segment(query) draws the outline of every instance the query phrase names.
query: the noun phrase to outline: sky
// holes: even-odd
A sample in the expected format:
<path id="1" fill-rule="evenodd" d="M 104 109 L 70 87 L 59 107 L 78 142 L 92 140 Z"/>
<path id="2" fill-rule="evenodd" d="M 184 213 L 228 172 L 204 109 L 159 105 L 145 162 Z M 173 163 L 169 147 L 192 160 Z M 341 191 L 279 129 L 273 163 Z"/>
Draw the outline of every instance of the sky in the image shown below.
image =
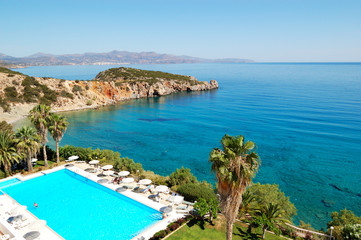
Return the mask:
<path id="1" fill-rule="evenodd" d="M 137 52 L 148 51 L 178 55 L 185 55 L 208 58 L 241 58 L 250 59 L 260 62 L 361 62 L 361 0 L 241 0 L 235 1 L 223 0 L 216 1 L 206 0 L 97 0 L 31 0 L 2 0 L 0 4 L 0 53 L 18 57 L 23 57 L 39 52 L 55 54 L 63 54 L 93 52 L 108 52 L 113 50 Z"/>

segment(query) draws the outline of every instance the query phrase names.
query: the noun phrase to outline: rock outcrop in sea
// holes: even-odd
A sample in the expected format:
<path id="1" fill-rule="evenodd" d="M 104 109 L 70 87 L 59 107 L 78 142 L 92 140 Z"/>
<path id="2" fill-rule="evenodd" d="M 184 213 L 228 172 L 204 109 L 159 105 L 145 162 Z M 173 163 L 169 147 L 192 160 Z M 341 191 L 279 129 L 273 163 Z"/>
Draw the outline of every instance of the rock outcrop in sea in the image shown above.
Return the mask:
<path id="1" fill-rule="evenodd" d="M 13 71 L 0 71 L 0 112 L 1 116 L 10 115 L 26 115 L 31 108 L 39 103 L 46 102 L 51 104 L 52 108 L 56 111 L 67 111 L 88 108 L 93 108 L 117 103 L 124 100 L 162 96 L 178 92 L 187 91 L 205 91 L 218 88 L 218 82 L 214 80 L 207 82 L 202 82 L 193 77 L 159 72 L 149 71 L 127 68 L 118 68 L 104 71 L 98 74 L 93 80 L 85 81 L 76 81 L 51 78 L 30 77 Z"/>

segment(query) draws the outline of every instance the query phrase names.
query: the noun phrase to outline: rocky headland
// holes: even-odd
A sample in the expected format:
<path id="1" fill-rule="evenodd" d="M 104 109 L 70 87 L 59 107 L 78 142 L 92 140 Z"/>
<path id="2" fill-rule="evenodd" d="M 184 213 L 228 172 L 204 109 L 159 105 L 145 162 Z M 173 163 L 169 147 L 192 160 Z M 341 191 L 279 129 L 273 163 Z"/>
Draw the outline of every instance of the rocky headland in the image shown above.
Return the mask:
<path id="1" fill-rule="evenodd" d="M 44 103 L 50 105 L 54 111 L 69 111 L 90 108 L 95 108 L 116 103 L 124 100 L 162 96 L 183 91 L 204 91 L 218 88 L 218 83 L 214 80 L 207 82 L 198 81 L 195 77 L 152 71 L 148 71 L 131 68 L 122 68 L 109 69 L 99 73 L 93 80 L 85 81 L 76 81 L 51 78 L 32 77 L 4 68 L 0 68 L 0 121 L 5 120 L 9 122 L 14 122 L 26 116 L 31 108 L 40 103 Z"/>

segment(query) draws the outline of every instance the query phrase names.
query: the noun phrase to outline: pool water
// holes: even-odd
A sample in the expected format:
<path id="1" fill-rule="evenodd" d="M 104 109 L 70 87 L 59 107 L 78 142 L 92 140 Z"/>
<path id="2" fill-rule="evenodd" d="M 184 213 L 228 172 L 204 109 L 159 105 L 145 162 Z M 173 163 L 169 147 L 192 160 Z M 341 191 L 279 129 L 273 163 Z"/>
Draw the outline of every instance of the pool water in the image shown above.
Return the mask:
<path id="1" fill-rule="evenodd" d="M 65 169 L 3 188 L 2 190 L 21 204 L 27 206 L 29 211 L 40 219 L 46 220 L 49 227 L 50 227 L 67 240 L 80 239 L 94 240 L 97 239 L 131 239 L 144 230 L 162 219 L 159 212 L 149 207 L 139 203 L 105 187 L 68 170 Z M 38 204 L 38 209 L 33 206 L 34 202 Z"/>
<path id="2" fill-rule="evenodd" d="M 22 181 L 17 178 L 14 178 L 12 179 L 0 182 L 0 189 L 2 189 L 2 188 L 10 186 L 21 182 Z"/>

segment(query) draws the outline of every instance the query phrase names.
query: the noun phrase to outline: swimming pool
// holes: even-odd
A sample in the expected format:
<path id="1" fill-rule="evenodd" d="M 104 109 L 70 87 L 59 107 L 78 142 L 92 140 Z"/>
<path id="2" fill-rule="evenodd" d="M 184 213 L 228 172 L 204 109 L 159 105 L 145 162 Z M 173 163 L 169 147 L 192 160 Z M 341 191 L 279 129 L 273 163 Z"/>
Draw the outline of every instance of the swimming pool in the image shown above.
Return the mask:
<path id="1" fill-rule="evenodd" d="M 29 211 L 39 218 L 46 220 L 49 226 L 67 240 L 84 239 L 90 240 L 101 239 L 131 239 L 144 230 L 162 219 L 159 212 L 149 207 L 139 203 L 103 186 L 87 179 L 71 171 L 65 169 L 3 188 L 1 189 L 21 204 L 27 206 Z M 33 206 L 34 202 L 38 204 L 38 209 Z"/>
<path id="2" fill-rule="evenodd" d="M 16 184 L 21 182 L 22 181 L 17 178 L 13 178 L 5 181 L 0 182 L 0 189 L 11 186 L 12 185 Z"/>

